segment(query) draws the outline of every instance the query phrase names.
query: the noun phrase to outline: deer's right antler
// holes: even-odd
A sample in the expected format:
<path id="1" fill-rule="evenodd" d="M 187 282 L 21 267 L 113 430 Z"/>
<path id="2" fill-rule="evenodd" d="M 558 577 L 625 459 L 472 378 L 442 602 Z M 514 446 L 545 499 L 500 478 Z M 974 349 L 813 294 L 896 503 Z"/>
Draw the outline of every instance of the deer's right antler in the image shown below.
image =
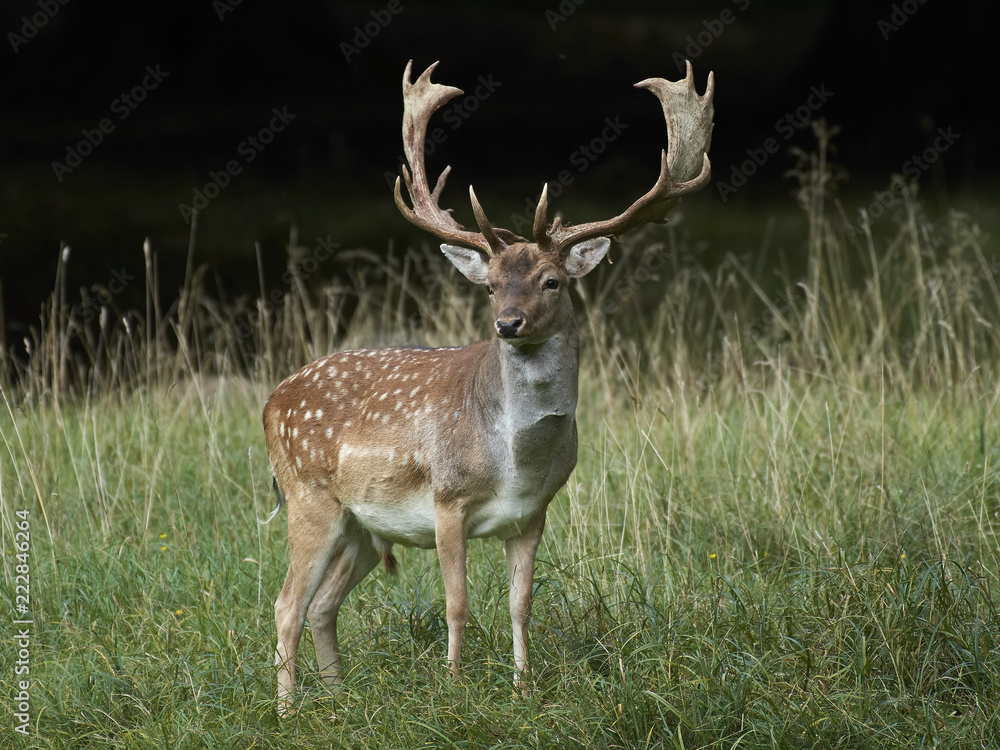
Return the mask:
<path id="1" fill-rule="evenodd" d="M 402 131 L 405 156 L 412 172 L 403 166 L 403 177 L 413 208 L 406 205 L 402 195 L 400 177 L 396 180 L 394 191 L 396 205 L 406 218 L 414 224 L 453 244 L 480 250 L 491 256 L 503 250 L 509 242 L 522 239 L 505 230 L 495 230 L 490 224 L 470 185 L 470 198 L 480 232 L 472 232 L 464 229 L 451 215 L 450 210 L 440 208 L 438 202 L 451 167 L 444 168 L 432 192 L 429 187 L 424 157 L 426 130 L 430 117 L 451 99 L 465 93 L 459 88 L 430 82 L 430 77 L 439 62 L 433 63 L 411 84 L 412 60 L 407 63 L 403 78 L 404 113 Z"/>

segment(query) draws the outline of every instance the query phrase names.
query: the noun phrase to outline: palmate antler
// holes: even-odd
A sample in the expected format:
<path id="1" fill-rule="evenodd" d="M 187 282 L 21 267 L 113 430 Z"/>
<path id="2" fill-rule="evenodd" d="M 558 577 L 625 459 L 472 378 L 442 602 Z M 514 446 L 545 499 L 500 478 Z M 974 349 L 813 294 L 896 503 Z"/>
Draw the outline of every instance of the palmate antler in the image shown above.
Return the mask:
<path id="1" fill-rule="evenodd" d="M 708 155 L 713 125 L 714 75 L 709 73 L 705 95 L 699 95 L 695 87 L 692 66 L 688 61 L 684 80 L 674 82 L 659 78 L 648 79 L 634 85 L 649 90 L 660 100 L 666 122 L 668 146 L 662 153 L 659 178 L 652 188 L 622 213 L 610 219 L 565 227 L 557 217 L 550 227 L 547 218 L 547 189 L 544 185 L 536 208 L 533 226 L 534 241 L 541 249 L 564 256 L 572 246 L 589 239 L 617 236 L 646 223 L 660 223 L 683 195 L 699 190 L 709 182 L 711 171 Z M 403 80 L 404 111 L 403 126 L 404 152 L 413 174 L 404 166 L 402 172 L 413 208 L 403 200 L 399 178 L 395 185 L 395 203 L 408 220 L 450 243 L 479 250 L 491 256 L 502 251 L 510 243 L 528 241 L 508 230 L 492 227 L 470 185 L 470 198 L 480 232 L 467 231 L 437 202 L 451 168 L 446 166 L 432 192 L 429 188 L 424 161 L 424 143 L 428 121 L 434 112 L 463 91 L 454 87 L 431 83 L 430 76 L 438 63 L 431 65 L 414 83 L 410 82 L 412 60 L 406 67 Z"/>
<path id="2" fill-rule="evenodd" d="M 403 78 L 404 113 L 402 131 L 405 156 L 412 172 L 403 165 L 403 177 L 412 205 L 411 209 L 403 200 L 399 177 L 394 186 L 395 203 L 404 216 L 414 224 L 453 244 L 480 250 L 490 255 L 500 252 L 508 243 L 522 239 L 505 230 L 493 230 L 471 187 L 470 197 L 480 232 L 467 231 L 451 215 L 450 210 L 440 208 L 438 202 L 451 167 L 446 167 L 439 176 L 433 191 L 429 188 L 424 158 L 424 150 L 427 125 L 431 116 L 451 99 L 464 93 L 458 88 L 432 83 L 430 77 L 438 62 L 434 63 L 419 76 L 416 82 L 410 83 L 412 60 L 406 66 Z M 497 232 L 507 236 L 501 238 Z"/>

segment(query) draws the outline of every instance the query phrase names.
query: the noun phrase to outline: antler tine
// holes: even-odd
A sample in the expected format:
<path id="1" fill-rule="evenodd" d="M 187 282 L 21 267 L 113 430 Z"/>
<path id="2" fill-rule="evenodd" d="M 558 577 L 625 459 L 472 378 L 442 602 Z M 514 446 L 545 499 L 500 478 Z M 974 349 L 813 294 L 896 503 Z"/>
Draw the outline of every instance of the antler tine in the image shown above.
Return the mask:
<path id="1" fill-rule="evenodd" d="M 403 90 L 404 110 L 402 132 L 405 157 L 410 169 L 403 165 L 402 176 L 413 207 L 408 206 L 403 198 L 400 177 L 396 181 L 394 187 L 395 202 L 401 213 L 412 223 L 451 243 L 492 254 L 501 244 L 495 232 L 483 233 L 467 231 L 451 215 L 449 210 L 440 208 L 438 202 L 451 167 L 446 167 L 437 180 L 433 192 L 429 187 L 425 165 L 424 150 L 427 126 L 432 115 L 451 99 L 465 93 L 459 88 L 430 82 L 430 77 L 439 62 L 433 63 L 411 84 L 412 60 L 407 63 L 403 77 Z M 477 222 L 482 211 L 480 206 L 477 213 Z"/>
<path id="2" fill-rule="evenodd" d="M 471 184 L 469 188 L 470 199 L 475 217 L 483 237 L 487 243 L 487 254 L 491 256 L 502 251 L 507 245 L 498 237 L 497 233 L 490 223 L 480 203 L 479 202 Z"/>
<path id="3" fill-rule="evenodd" d="M 535 213 L 533 225 L 533 237 L 541 249 L 546 250 L 550 249 L 550 238 L 547 232 L 547 183 L 545 183 L 539 198 Z"/>
<path id="4" fill-rule="evenodd" d="M 711 168 L 708 156 L 713 125 L 714 74 L 709 72 L 705 95 L 698 95 L 695 85 L 692 64 L 687 61 L 685 78 L 679 81 L 652 78 L 636 83 L 635 87 L 649 89 L 660 100 L 667 128 L 668 146 L 661 154 L 660 174 L 654 186 L 623 213 L 611 219 L 567 227 L 553 226 L 549 233 L 553 248 L 564 254 L 573 245 L 588 239 L 604 236 L 617 236 L 646 223 L 662 223 L 667 212 L 678 203 L 682 195 L 701 189 L 710 180 Z"/>

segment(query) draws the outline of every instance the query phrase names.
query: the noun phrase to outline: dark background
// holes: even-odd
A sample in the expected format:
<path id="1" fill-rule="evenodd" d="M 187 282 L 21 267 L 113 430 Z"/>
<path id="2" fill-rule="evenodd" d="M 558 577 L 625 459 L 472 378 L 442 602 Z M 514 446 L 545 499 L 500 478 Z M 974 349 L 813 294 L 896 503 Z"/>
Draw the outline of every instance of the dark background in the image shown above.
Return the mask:
<path id="1" fill-rule="evenodd" d="M 813 148 L 815 141 L 807 127 L 787 138 L 777 122 L 806 104 L 814 87 L 830 94 L 813 114 L 841 127 L 835 159 L 847 169 L 860 206 L 934 141 L 940 127 L 960 136 L 920 178 L 922 194 L 948 204 L 959 200 L 987 213 L 1000 159 L 993 124 L 982 112 L 995 99 L 992 15 L 986 2 L 888 2 L 717 0 L 710 2 L 451 2 L 428 0 L 264 3 L 251 0 L 107 2 L 37 0 L 0 6 L 0 275 L 8 340 L 18 340 L 51 291 L 61 242 L 70 245 L 69 290 L 136 276 L 117 293 L 116 305 L 140 304 L 144 295 L 142 243 L 147 237 L 159 260 L 161 285 L 167 293 L 180 285 L 191 231 L 179 209 L 234 158 L 242 169 L 199 216 L 195 261 L 212 265 L 215 288 L 228 295 L 259 294 L 254 245 L 260 243 L 268 280 L 280 276 L 292 226 L 305 246 L 322 236 L 344 247 L 384 248 L 432 241 L 398 217 L 386 177 L 399 169 L 402 70 L 411 57 L 417 71 L 440 59 L 434 80 L 475 92 L 481 76 L 500 84 L 457 128 L 441 120 L 449 139 L 428 161 L 434 175 L 448 162 L 455 168 L 444 201 L 464 223 L 472 223 L 465 190 L 471 181 L 496 225 L 564 169 L 575 179 L 555 205 L 572 222 L 603 218 L 624 208 L 654 182 L 665 135 L 657 102 L 630 84 L 650 76 L 679 78 L 675 53 L 692 58 L 700 91 L 710 69 L 717 79 L 712 178 L 722 180 L 770 137 L 782 146 L 724 203 L 716 186 L 688 202 L 692 210 L 712 218 L 717 253 L 736 251 L 742 219 L 791 202 L 788 147 Z M 78 166 L 58 179 L 52 167 L 105 117 L 115 126 Z M 270 122 L 274 108 L 296 117 L 248 164 L 240 145 Z M 581 171 L 573 153 L 600 135 L 607 117 L 629 126 Z M 142 84 L 148 66 L 168 74 L 123 120 L 119 96 Z"/>

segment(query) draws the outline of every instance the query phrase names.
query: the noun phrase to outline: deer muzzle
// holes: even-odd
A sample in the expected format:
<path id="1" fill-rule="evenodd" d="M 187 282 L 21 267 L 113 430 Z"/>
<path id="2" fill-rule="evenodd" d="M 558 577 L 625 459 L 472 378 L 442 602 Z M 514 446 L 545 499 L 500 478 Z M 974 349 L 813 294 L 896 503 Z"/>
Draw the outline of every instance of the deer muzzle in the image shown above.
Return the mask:
<path id="1" fill-rule="evenodd" d="M 521 311 L 515 308 L 507 308 L 496 318 L 495 325 L 496 330 L 499 336 L 506 339 L 516 338 L 520 333 L 524 327 L 525 319 L 525 314 Z"/>

